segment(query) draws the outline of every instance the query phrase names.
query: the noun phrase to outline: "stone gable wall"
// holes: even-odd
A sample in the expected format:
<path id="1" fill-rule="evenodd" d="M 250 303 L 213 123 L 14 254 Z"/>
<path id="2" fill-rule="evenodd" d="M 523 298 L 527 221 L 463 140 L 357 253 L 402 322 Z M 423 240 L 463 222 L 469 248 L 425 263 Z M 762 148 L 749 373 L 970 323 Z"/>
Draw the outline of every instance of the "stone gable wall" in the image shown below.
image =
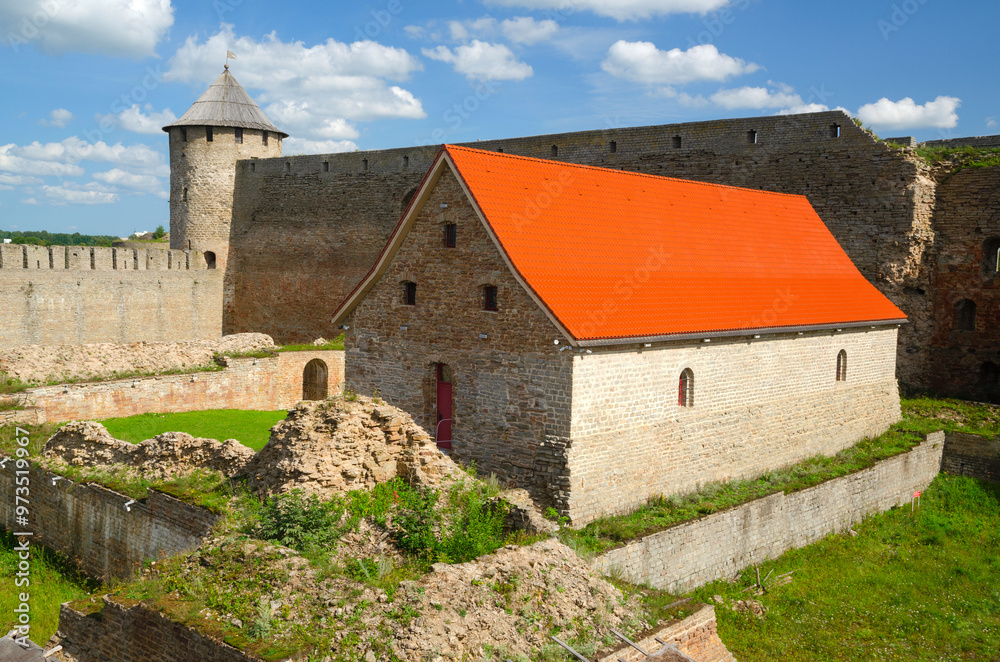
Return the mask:
<path id="1" fill-rule="evenodd" d="M 96 343 L 104 342 L 177 341 L 218 338 L 221 334 L 223 272 L 208 269 L 202 253 L 193 251 L 91 247 L 46 247 L 0 244 L 0 349 L 32 344 L 47 345 Z"/>
<path id="2" fill-rule="evenodd" d="M 218 519 L 218 515 L 153 490 L 145 500 L 137 501 L 96 484 L 79 484 L 64 478 L 53 481 L 56 475 L 36 467 L 27 469 L 29 493 L 28 524 L 17 523 L 15 516 L 15 488 L 17 463 L 11 459 L 0 472 L 0 522 L 9 532 L 29 532 L 33 534 L 29 539 L 32 545 L 41 545 L 58 552 L 91 577 L 103 579 L 132 577 L 141 567 L 144 561 L 185 552 L 198 546 Z"/>
<path id="3" fill-rule="evenodd" d="M 545 501 L 563 475 L 562 449 L 569 432 L 571 358 L 552 343 L 562 335 L 515 280 L 450 171 L 445 172 L 384 275 L 350 316 L 346 334 L 345 383 L 363 396 L 378 392 L 387 402 L 408 412 L 432 434 L 437 430 L 435 365 L 442 362 L 453 368 L 453 456 L 464 463 L 474 462 L 481 472 L 497 474 L 502 481 L 530 489 Z M 498 287 L 499 312 L 483 311 L 482 288 L 488 284 Z M 403 305 L 403 284 L 406 280 L 417 283 L 416 306 Z M 444 248 L 444 224 L 457 224 L 457 248 Z"/>
<path id="4" fill-rule="evenodd" d="M 467 143 L 468 147 L 660 175 L 805 195 L 863 274 L 908 314 L 911 323 L 899 330 L 898 377 L 910 383 L 927 383 L 926 347 L 931 334 L 929 249 L 932 244 L 931 216 L 934 202 L 934 184 L 921 160 L 877 142 L 854 124 L 846 114 L 836 111 L 788 116 L 748 118 L 645 127 L 611 129 Z M 257 331 L 271 334 L 279 342 L 301 342 L 336 335 L 329 327 L 331 312 L 369 269 L 404 210 L 406 197 L 418 186 L 439 149 L 438 145 L 388 150 L 243 161 L 238 164 L 232 229 L 231 268 L 226 280 L 225 332 Z M 750 131 L 756 132 L 756 144 L 749 142 Z"/>
<path id="5" fill-rule="evenodd" d="M 874 467 L 787 495 L 779 493 L 655 533 L 604 554 L 594 560 L 593 567 L 605 574 L 611 566 L 618 568 L 631 581 L 678 593 L 692 590 L 709 582 L 732 576 L 744 568 L 779 556 L 787 550 L 805 546 L 831 533 L 842 533 L 867 515 L 882 512 L 894 506 L 909 503 L 914 491 L 925 489 L 939 472 L 944 448 L 944 432 L 929 434 L 922 444 L 908 452 L 881 462 Z"/>
<path id="6" fill-rule="evenodd" d="M 866 437 L 879 435 L 900 418 L 900 402 L 894 374 L 896 326 L 787 334 L 762 335 L 760 339 L 741 337 L 668 344 L 646 348 L 595 351 L 574 357 L 570 464 L 571 468 L 569 514 L 574 523 L 584 523 L 604 514 L 630 512 L 654 495 L 689 492 L 703 483 L 753 477 L 818 454 L 831 455 Z M 685 368 L 694 371 L 694 405 L 689 407 L 678 406 L 679 378 Z M 836 381 L 837 354 L 845 349 L 848 360 L 847 381 Z"/>

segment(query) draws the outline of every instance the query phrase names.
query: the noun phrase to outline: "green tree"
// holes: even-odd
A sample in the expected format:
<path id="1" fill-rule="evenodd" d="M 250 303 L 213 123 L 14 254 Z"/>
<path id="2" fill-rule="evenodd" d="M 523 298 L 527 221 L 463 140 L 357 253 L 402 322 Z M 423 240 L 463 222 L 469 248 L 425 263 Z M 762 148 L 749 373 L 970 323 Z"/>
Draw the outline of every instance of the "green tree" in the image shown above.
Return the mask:
<path id="1" fill-rule="evenodd" d="M 162 224 L 157 226 L 157 227 L 153 234 L 155 240 L 162 239 L 167 232 Z"/>

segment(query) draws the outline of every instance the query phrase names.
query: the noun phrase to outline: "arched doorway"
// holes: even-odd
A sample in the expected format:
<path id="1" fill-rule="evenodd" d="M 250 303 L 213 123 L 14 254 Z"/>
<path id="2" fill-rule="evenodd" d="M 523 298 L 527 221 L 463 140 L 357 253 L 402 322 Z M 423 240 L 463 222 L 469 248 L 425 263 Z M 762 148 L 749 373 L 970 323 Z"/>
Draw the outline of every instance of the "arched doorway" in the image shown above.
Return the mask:
<path id="1" fill-rule="evenodd" d="M 453 397 L 453 377 L 451 367 L 445 364 L 439 363 L 436 366 L 436 418 L 435 439 L 439 448 L 450 449 L 452 445 L 452 423 L 453 413 L 452 409 Z"/>
<path id="2" fill-rule="evenodd" d="M 325 400 L 328 395 L 328 368 L 324 361 L 317 359 L 313 359 L 306 364 L 303 374 L 303 400 Z"/>

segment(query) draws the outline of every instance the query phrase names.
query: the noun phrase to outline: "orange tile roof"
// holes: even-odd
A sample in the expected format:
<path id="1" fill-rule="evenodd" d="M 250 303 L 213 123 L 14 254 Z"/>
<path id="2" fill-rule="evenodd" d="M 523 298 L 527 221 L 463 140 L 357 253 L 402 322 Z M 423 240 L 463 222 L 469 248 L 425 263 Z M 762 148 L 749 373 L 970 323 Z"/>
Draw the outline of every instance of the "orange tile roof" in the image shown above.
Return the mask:
<path id="1" fill-rule="evenodd" d="M 535 159 L 448 145 L 442 150 L 451 160 L 516 271 L 575 340 L 621 339 L 748 330 L 904 320 L 905 315 L 861 275 L 804 196 L 789 195 Z"/>

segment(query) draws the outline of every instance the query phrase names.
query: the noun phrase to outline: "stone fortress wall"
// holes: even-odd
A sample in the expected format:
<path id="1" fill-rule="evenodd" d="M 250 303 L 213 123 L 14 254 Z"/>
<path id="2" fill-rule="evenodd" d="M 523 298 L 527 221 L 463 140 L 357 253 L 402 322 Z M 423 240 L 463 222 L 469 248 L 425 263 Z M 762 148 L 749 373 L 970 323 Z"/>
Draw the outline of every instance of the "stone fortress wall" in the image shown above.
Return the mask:
<path id="1" fill-rule="evenodd" d="M 856 126 L 846 113 L 836 112 L 735 119 L 647 127 L 625 128 L 475 142 L 466 146 L 528 156 L 803 195 L 807 197 L 863 274 L 910 316 L 899 332 L 898 375 L 905 382 L 921 384 L 929 380 L 927 347 L 933 334 L 932 297 L 934 235 L 932 225 L 936 185 L 925 162 L 907 152 L 893 149 Z M 438 145 L 387 150 L 241 161 L 237 164 L 224 311 L 224 332 L 260 331 L 274 336 L 277 342 L 305 342 L 319 335 L 332 338 L 338 331 L 329 327 L 332 310 L 367 272 L 439 150 Z"/>
<path id="2" fill-rule="evenodd" d="M 203 255 L 196 251 L 92 247 L 47 247 L 2 244 L 0 253 L 0 349 L 32 344 L 50 345 L 107 342 L 176 341 L 217 338 L 221 335 L 222 271 L 209 269 Z"/>

